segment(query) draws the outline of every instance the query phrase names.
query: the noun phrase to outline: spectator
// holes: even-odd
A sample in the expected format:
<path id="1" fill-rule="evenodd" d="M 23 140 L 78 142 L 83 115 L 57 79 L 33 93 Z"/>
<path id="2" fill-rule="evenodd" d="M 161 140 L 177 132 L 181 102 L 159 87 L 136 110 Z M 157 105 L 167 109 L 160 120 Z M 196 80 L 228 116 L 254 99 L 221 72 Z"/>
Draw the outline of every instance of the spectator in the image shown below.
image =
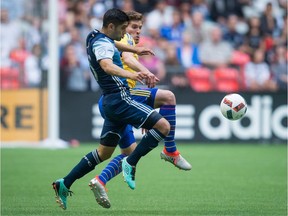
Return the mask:
<path id="1" fill-rule="evenodd" d="M 265 49 L 265 44 L 263 38 L 263 34 L 260 28 L 260 19 L 257 17 L 251 17 L 248 22 L 249 22 L 249 30 L 247 34 L 245 35 L 244 44 L 244 51 L 249 54 L 251 55 L 256 49 Z"/>
<path id="2" fill-rule="evenodd" d="M 9 13 L 8 9 L 2 8 L 1 7 L 0 20 L 0 30 L 1 28 L 0 34 L 1 44 L 0 42 L 1 61 L 1 65 L 4 66 L 11 66 L 12 63 L 10 58 L 9 57 L 11 51 L 16 48 L 18 44 L 17 42 L 22 34 L 20 26 L 21 24 L 14 20 L 10 20 Z"/>
<path id="3" fill-rule="evenodd" d="M 251 59 L 253 59 L 245 66 L 244 73 L 245 81 L 247 89 L 251 91 L 276 91 L 277 89 L 276 83 L 271 79 L 271 75 L 268 64 L 264 61 L 264 56 L 265 54 L 263 50 L 259 49 L 257 49 L 253 54 Z"/>
<path id="4" fill-rule="evenodd" d="M 160 35 L 166 39 L 170 42 L 176 45 L 178 45 L 181 40 L 183 32 L 185 29 L 183 21 L 181 20 L 181 16 L 179 11 L 175 10 L 173 13 L 173 22 L 171 26 L 167 25 L 163 25 L 160 30 Z"/>
<path id="5" fill-rule="evenodd" d="M 24 70 L 26 85 L 28 87 L 40 87 L 41 85 L 42 75 L 41 66 L 41 48 L 39 44 L 33 46 L 31 55 L 28 56 L 25 61 L 24 66 Z"/>
<path id="6" fill-rule="evenodd" d="M 267 3 L 265 11 L 262 15 L 260 19 L 260 25 L 261 31 L 262 31 L 264 35 L 274 35 L 276 30 L 277 30 L 277 24 L 276 20 L 273 15 L 273 10 L 271 2 Z"/>
<path id="7" fill-rule="evenodd" d="M 155 7 L 152 11 L 147 14 L 145 25 L 146 26 L 149 33 L 154 39 L 158 34 L 161 27 L 161 26 L 166 25 L 171 26 L 173 22 L 172 16 L 173 12 L 173 8 L 170 6 L 168 6 L 165 0 L 158 0 Z"/>
<path id="8" fill-rule="evenodd" d="M 163 82 L 166 77 L 166 72 L 165 67 L 163 61 L 156 56 L 150 55 L 144 55 L 139 57 L 139 62 L 143 64 L 149 71 L 157 76 L 160 80 L 161 83 L 161 81 Z M 155 41 L 151 39 L 146 38 L 145 41 L 145 46 L 151 49 L 155 46 Z M 138 45 L 144 44 L 143 43 L 143 39 L 145 39 L 141 37 L 140 41 Z"/>
<path id="9" fill-rule="evenodd" d="M 61 87 L 64 89 L 75 91 L 84 91 L 88 90 L 90 76 L 88 71 L 83 70 L 79 61 L 77 57 L 77 52 L 75 48 L 72 44 L 69 44 L 65 49 L 64 56 L 61 62 L 60 75 Z"/>
<path id="10" fill-rule="evenodd" d="M 283 9 L 281 9 L 281 5 L 283 5 L 283 1 L 281 0 L 253 0 L 251 5 L 250 5 L 252 10 L 254 10 L 254 13 L 263 14 L 263 13 L 267 7 L 267 4 L 271 4 L 273 11 L 272 12 L 275 17 L 281 16 L 279 17 L 283 16 Z M 287 5 L 287 0 L 285 4 Z"/>
<path id="11" fill-rule="evenodd" d="M 133 0 L 133 3 L 135 10 L 136 11 L 143 14 L 147 14 L 152 11 L 155 7 L 155 5 L 157 2 L 157 0 Z"/>
<path id="12" fill-rule="evenodd" d="M 277 85 L 280 90 L 286 90 L 287 92 L 288 78 L 288 72 L 287 67 L 288 69 L 287 57 L 288 53 L 285 47 L 286 46 L 277 46 L 276 48 L 276 52 L 274 57 L 273 62 L 271 66 L 271 70 L 275 81 L 276 81 Z"/>
<path id="13" fill-rule="evenodd" d="M 24 37 L 22 36 L 17 40 L 18 46 L 12 50 L 11 49 L 10 56 L 11 61 L 12 59 L 13 64 L 18 66 L 21 70 L 23 70 L 24 64 L 25 61 L 30 54 L 26 47 L 26 41 Z"/>
<path id="14" fill-rule="evenodd" d="M 211 5 L 210 11 L 211 19 L 221 25 L 225 25 L 226 20 L 230 14 L 234 14 L 241 18 L 243 17 L 242 4 L 237 0 L 212 0 Z"/>
<path id="15" fill-rule="evenodd" d="M 277 36 L 275 40 L 274 40 L 276 45 L 284 45 L 286 48 L 288 45 L 288 41 L 287 43 L 288 35 L 287 33 L 288 29 L 287 31 L 288 25 L 288 18 L 287 14 L 283 16 L 283 26 L 280 31 L 278 36 Z"/>
<path id="16" fill-rule="evenodd" d="M 23 25 L 22 23 L 21 29 L 22 27 L 22 34 L 20 34 L 24 37 L 26 48 L 27 50 L 31 52 L 34 45 L 40 44 L 41 42 L 41 31 L 40 33 L 42 21 L 39 17 L 35 17 L 30 15 L 27 15 L 22 18 Z"/>
<path id="17" fill-rule="evenodd" d="M 191 38 L 191 35 L 187 32 L 185 32 L 182 37 L 182 41 L 181 45 L 177 47 L 177 58 L 178 60 L 184 68 L 197 67 L 198 67 L 201 65 L 199 57 L 199 53 L 198 46 L 197 44 L 193 44 L 192 41 L 193 35 Z"/>
<path id="18" fill-rule="evenodd" d="M 125 12 L 131 11 L 135 9 L 134 8 L 133 1 L 131 0 L 123 0 L 121 4 L 121 10 Z"/>
<path id="19" fill-rule="evenodd" d="M 168 42 L 165 38 L 159 37 L 160 38 L 156 38 L 155 43 L 153 47 L 153 50 L 155 54 L 161 61 L 165 61 L 165 60 L 167 57 L 167 47 L 171 46 L 170 45 L 169 40 Z M 143 36 L 141 38 L 143 42 L 142 43 L 141 41 L 142 45 L 137 44 L 140 46 L 145 46 L 145 42 L 143 41 L 147 40 L 150 41 L 151 39 L 151 38 Z"/>
<path id="20" fill-rule="evenodd" d="M 211 25 L 206 21 L 203 20 L 203 16 L 201 12 L 194 12 L 192 15 L 191 20 L 191 24 L 192 25 L 188 26 L 187 31 L 191 34 L 189 35 L 193 35 L 192 42 L 192 43 L 197 44 L 201 43 L 202 41 L 207 39 L 208 37 L 208 33 L 210 30 L 212 25 Z"/>
<path id="21" fill-rule="evenodd" d="M 173 87 L 180 88 L 184 88 L 189 86 L 189 84 L 185 75 L 185 69 L 180 63 L 177 57 L 176 48 L 173 46 L 175 45 L 168 44 L 165 50 L 167 55 L 166 58 L 165 63 L 167 74 L 169 74 L 169 85 L 170 83 Z"/>
<path id="22" fill-rule="evenodd" d="M 230 15 L 228 16 L 227 25 L 227 29 L 225 33 L 224 34 L 223 39 L 228 42 L 232 45 L 234 49 L 238 49 L 243 45 L 244 41 L 244 36 L 241 34 L 237 32 L 238 17 L 235 15 Z"/>
<path id="23" fill-rule="evenodd" d="M 203 0 L 191 0 L 192 3 L 191 10 L 192 15 L 195 12 L 200 12 L 205 20 L 209 19 L 210 15 L 209 9 L 207 3 Z"/>
<path id="24" fill-rule="evenodd" d="M 220 67 L 227 67 L 230 63 L 231 57 L 233 50 L 232 46 L 227 42 L 222 40 L 222 33 L 221 29 L 217 26 L 216 26 L 211 29 L 210 38 L 211 36 L 210 40 L 206 40 L 200 44 L 199 49 L 199 54 L 200 60 L 204 66 L 214 69 Z"/>
<path id="25" fill-rule="evenodd" d="M 178 8 L 179 11 L 184 24 L 186 28 L 189 26 L 191 26 L 191 5 L 190 1 L 186 0 L 187 1 L 181 1 L 181 2 Z"/>
<path id="26" fill-rule="evenodd" d="M 273 36 L 277 35 L 277 30 L 278 30 L 277 26 L 277 22 L 275 17 L 273 16 L 273 12 L 272 3 L 270 2 L 266 4 L 266 6 L 265 10 L 260 19 L 260 25 L 261 31 L 262 31 L 264 36 L 263 38 L 265 46 L 266 56 L 267 57 L 272 50 L 274 45 L 274 43 Z"/>

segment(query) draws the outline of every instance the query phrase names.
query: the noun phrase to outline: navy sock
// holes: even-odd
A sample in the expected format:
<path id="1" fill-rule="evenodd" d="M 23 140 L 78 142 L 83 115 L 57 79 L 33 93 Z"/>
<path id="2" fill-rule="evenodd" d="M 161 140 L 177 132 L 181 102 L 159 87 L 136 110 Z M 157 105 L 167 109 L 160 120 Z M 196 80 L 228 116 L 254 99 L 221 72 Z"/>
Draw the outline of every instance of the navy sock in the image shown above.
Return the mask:
<path id="1" fill-rule="evenodd" d="M 151 129 L 144 135 L 140 142 L 137 146 L 135 150 L 128 156 L 127 161 L 130 165 L 135 166 L 137 166 L 136 165 L 142 156 L 144 156 L 157 146 L 159 142 L 165 138 L 165 137 L 159 130 L 155 129 Z"/>
<path id="2" fill-rule="evenodd" d="M 94 169 L 96 165 L 102 162 L 102 161 L 99 156 L 97 150 L 94 150 L 83 157 L 80 161 L 70 172 L 65 178 L 64 176 L 64 182 L 65 186 L 69 189 L 74 182 L 75 181 L 80 178 L 82 177 Z"/>

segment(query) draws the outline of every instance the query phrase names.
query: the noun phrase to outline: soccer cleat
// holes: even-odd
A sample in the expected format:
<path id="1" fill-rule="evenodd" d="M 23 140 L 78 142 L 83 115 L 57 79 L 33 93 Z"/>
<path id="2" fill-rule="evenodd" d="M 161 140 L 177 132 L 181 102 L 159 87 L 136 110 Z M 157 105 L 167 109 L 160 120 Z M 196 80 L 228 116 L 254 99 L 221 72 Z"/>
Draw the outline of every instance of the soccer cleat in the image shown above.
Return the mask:
<path id="1" fill-rule="evenodd" d="M 110 208 L 111 206 L 110 202 L 107 195 L 105 186 L 102 185 L 97 177 L 95 178 L 94 178 L 89 182 L 89 186 L 90 188 L 93 192 L 97 203 L 104 208 Z"/>
<path id="2" fill-rule="evenodd" d="M 165 159 L 164 160 L 169 162 L 173 164 L 180 169 L 185 170 L 191 170 L 192 167 L 190 163 L 183 158 L 177 150 L 176 152 L 171 154 L 172 153 L 167 152 L 165 148 L 160 154 L 161 159 Z"/>
<path id="3" fill-rule="evenodd" d="M 127 157 L 125 157 L 124 159 L 123 157 L 122 164 L 122 169 L 124 180 L 128 185 L 131 189 L 135 189 L 135 176 L 136 168 L 135 166 L 131 166 L 127 161 Z"/>
<path id="4" fill-rule="evenodd" d="M 65 210 L 67 209 L 67 196 L 70 195 L 71 197 L 73 192 L 68 189 L 64 184 L 64 179 L 59 179 L 52 183 L 52 185 L 56 195 L 56 202 L 59 203 L 61 208 Z"/>

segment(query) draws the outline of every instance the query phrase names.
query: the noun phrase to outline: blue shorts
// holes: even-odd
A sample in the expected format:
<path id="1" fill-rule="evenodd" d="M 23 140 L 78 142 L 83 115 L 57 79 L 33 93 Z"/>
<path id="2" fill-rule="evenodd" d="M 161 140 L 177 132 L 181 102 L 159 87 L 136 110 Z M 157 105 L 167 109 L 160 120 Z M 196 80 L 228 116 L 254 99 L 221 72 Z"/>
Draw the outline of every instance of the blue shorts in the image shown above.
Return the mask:
<path id="1" fill-rule="evenodd" d="M 146 104 L 153 108 L 156 95 L 158 89 L 156 88 L 148 89 L 150 88 L 144 89 L 139 88 L 135 88 L 130 90 L 131 96 L 132 99 L 138 102 Z M 121 138 L 119 142 L 119 146 L 123 149 L 128 147 L 135 142 L 136 142 L 134 135 L 134 133 L 131 125 L 126 125 L 125 127 L 121 129 Z M 100 97 L 98 104 L 101 115 L 105 120 L 106 118 L 103 108 L 103 96 Z"/>
<path id="2" fill-rule="evenodd" d="M 158 88 L 134 88 L 130 89 L 130 92 L 132 99 L 137 101 L 141 103 L 144 103 L 148 105 L 153 108 L 154 108 L 154 105 L 156 94 L 158 90 Z"/>

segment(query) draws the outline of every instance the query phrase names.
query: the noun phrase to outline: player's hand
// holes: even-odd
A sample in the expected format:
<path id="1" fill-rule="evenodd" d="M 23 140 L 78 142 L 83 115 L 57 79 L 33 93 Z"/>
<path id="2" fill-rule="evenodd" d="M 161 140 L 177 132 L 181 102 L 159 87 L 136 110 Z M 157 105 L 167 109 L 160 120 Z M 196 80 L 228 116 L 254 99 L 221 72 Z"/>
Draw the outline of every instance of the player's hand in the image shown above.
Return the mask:
<path id="1" fill-rule="evenodd" d="M 141 56 L 142 55 L 155 55 L 155 54 L 150 48 L 142 47 L 135 47 L 136 49 L 136 54 Z"/>
<path id="2" fill-rule="evenodd" d="M 148 87 L 149 88 L 154 88 L 156 86 L 157 82 L 161 81 L 153 74 L 154 73 L 149 72 L 146 74 L 146 78 L 145 83 Z"/>
<path id="3" fill-rule="evenodd" d="M 145 72 L 138 72 L 136 73 L 130 73 L 130 77 L 129 78 L 133 80 L 137 81 L 144 85 L 145 83 L 142 81 L 145 80 L 147 77 L 147 73 Z"/>

